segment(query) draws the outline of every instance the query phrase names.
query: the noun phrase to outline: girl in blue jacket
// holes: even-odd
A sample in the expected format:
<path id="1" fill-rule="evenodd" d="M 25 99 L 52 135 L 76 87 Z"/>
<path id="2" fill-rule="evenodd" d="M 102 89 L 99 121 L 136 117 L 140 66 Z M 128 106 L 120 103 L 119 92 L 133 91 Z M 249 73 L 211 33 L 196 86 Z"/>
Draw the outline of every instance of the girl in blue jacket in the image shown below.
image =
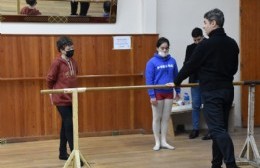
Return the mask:
<path id="1" fill-rule="evenodd" d="M 173 151 L 174 147 L 168 144 L 166 140 L 167 131 L 168 127 L 168 121 L 170 117 L 174 95 L 173 88 L 164 88 L 160 89 L 149 89 L 148 91 L 152 108 L 153 118 L 153 122 L 152 124 L 155 141 L 155 145 L 152 149 L 156 151 L 161 148 L 172 149 Z M 158 39 L 156 46 L 158 50 L 151 59 L 147 62 L 145 75 L 146 77 L 146 85 L 166 85 L 173 82 L 178 73 L 178 68 L 175 60 L 169 53 L 169 40 L 163 37 Z M 175 98 L 177 99 L 179 98 L 180 90 L 179 88 L 175 88 L 176 94 Z"/>

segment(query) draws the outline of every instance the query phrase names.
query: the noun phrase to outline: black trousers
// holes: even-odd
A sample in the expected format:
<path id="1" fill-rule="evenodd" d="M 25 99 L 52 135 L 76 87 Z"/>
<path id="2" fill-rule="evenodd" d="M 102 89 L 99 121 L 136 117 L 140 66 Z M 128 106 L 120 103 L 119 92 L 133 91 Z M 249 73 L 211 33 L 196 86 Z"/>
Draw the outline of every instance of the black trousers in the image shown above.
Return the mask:
<path id="1" fill-rule="evenodd" d="M 62 156 L 66 156 L 67 154 L 67 141 L 68 143 L 71 151 L 72 151 L 74 147 L 73 144 L 73 130 L 72 113 L 72 106 L 57 106 L 57 108 L 60 114 L 62 120 L 60 132 L 60 145 L 59 149 L 61 157 Z"/>
<path id="2" fill-rule="evenodd" d="M 212 162 L 212 168 L 220 168 L 222 164 L 223 160 L 227 167 L 235 167 L 234 146 L 232 140 L 228 132 L 228 125 L 229 113 L 233 102 L 234 96 L 234 89 L 220 89 L 218 90 L 209 91 L 205 92 L 202 92 L 202 97 L 204 105 L 204 114 L 209 130 L 209 132 L 212 138 L 213 143 L 212 144 L 212 153 L 213 157 Z"/>
<path id="3" fill-rule="evenodd" d="M 86 16 L 89 8 L 90 4 L 89 2 L 80 2 L 80 14 L 78 15 L 82 16 Z M 78 3 L 77 1 L 73 2 L 71 0 L 71 15 L 77 15 Z"/>

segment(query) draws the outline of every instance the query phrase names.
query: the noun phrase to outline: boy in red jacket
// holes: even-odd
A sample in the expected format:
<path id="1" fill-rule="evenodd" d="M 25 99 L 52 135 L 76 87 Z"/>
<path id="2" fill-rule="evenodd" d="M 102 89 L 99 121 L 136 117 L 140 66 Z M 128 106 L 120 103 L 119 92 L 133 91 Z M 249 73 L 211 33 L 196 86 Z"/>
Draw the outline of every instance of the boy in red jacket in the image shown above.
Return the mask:
<path id="1" fill-rule="evenodd" d="M 77 79 L 78 67 L 76 61 L 72 58 L 74 53 L 74 48 L 73 43 L 71 39 L 65 36 L 58 38 L 57 44 L 57 48 L 60 54 L 53 62 L 48 73 L 47 78 L 47 84 L 49 89 L 54 89 L 73 88 L 77 87 Z M 73 148 L 73 134 L 72 111 L 72 98 L 71 94 L 66 94 L 62 93 L 60 94 L 55 94 L 51 95 L 53 103 L 57 108 L 61 116 L 62 122 L 60 133 L 60 137 L 59 158 L 61 160 L 67 160 L 69 156 L 67 152 L 67 141 L 72 152 Z"/>
<path id="2" fill-rule="evenodd" d="M 37 0 L 26 0 L 26 4 L 27 2 L 28 6 L 23 7 L 20 12 L 20 14 L 31 15 L 41 15 L 41 12 L 37 9 L 36 8 Z"/>

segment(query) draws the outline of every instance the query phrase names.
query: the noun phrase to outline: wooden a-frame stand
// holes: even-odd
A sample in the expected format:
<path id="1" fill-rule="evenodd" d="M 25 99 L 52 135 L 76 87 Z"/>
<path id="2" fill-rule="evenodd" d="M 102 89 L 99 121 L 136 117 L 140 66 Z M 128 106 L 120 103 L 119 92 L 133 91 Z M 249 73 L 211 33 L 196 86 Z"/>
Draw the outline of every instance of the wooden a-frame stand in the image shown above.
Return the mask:
<path id="1" fill-rule="evenodd" d="M 65 164 L 63 168 L 68 168 L 71 163 L 73 166 L 73 168 L 81 168 L 80 161 L 81 160 L 84 164 L 84 166 L 91 168 L 90 165 L 85 159 L 79 150 L 79 146 L 78 139 L 79 139 L 78 132 L 78 94 L 79 90 L 77 89 L 72 89 L 72 94 L 73 112 L 73 136 L 74 148 Z"/>
<path id="2" fill-rule="evenodd" d="M 249 164 L 253 166 L 258 167 L 260 166 L 260 158 L 258 150 L 255 142 L 254 135 L 254 114 L 255 96 L 255 86 L 256 85 L 253 84 L 249 85 L 248 104 L 248 120 L 247 137 L 243 147 L 240 153 L 237 163 L 241 165 L 245 164 Z"/>
<path id="3" fill-rule="evenodd" d="M 69 88 L 67 89 L 46 90 L 42 90 L 41 93 L 71 93 L 72 95 L 72 101 L 73 119 L 73 140 L 74 148 L 65 164 L 63 168 L 68 168 L 71 164 L 72 166 L 72 168 L 81 168 L 80 161 L 81 160 L 84 164 L 85 167 L 91 168 L 90 164 L 88 163 L 79 150 L 79 145 L 78 140 L 79 142 L 78 129 L 78 92 L 85 92 L 86 90 L 86 88 Z"/>

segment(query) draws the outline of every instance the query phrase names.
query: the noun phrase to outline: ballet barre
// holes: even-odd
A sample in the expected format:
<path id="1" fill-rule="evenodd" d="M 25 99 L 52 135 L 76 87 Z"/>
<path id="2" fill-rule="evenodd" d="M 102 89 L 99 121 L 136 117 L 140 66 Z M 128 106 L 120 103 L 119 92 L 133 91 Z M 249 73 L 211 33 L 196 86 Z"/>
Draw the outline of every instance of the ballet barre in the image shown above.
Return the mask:
<path id="1" fill-rule="evenodd" d="M 140 85 L 138 86 L 124 86 L 102 87 L 91 87 L 71 88 L 57 89 L 45 90 L 41 90 L 41 94 L 54 94 L 59 93 L 72 94 L 73 119 L 73 132 L 74 148 L 65 164 L 63 168 L 68 168 L 71 163 L 74 168 L 80 168 L 80 158 L 87 167 L 91 168 L 90 164 L 86 160 L 79 150 L 78 135 L 78 93 L 90 91 L 122 90 L 141 89 L 167 88 L 172 88 L 176 86 L 160 85 Z M 260 81 L 241 81 L 237 82 L 233 82 L 233 85 L 249 85 L 248 110 L 248 125 L 247 138 L 244 146 L 239 156 L 240 163 L 260 166 L 260 158 L 258 150 L 255 142 L 254 135 L 254 115 L 255 93 L 255 85 L 260 85 Z M 188 84 L 183 84 L 177 87 L 193 87 L 199 85 L 196 83 L 192 83 Z"/>

